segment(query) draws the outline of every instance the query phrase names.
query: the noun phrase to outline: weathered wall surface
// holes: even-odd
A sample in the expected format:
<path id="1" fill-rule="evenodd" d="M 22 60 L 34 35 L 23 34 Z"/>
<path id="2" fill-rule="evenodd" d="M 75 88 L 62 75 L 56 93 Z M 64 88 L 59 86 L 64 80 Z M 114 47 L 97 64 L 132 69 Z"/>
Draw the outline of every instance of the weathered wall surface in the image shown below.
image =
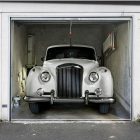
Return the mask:
<path id="1" fill-rule="evenodd" d="M 129 35 L 129 30 L 128 23 L 124 23 L 119 25 L 115 28 L 116 34 L 116 50 L 110 55 L 106 57 L 105 58 L 105 65 L 111 70 L 114 81 L 114 92 L 116 96 L 120 103 L 124 106 L 127 111 L 130 111 L 130 98 L 131 88 L 129 72 L 130 68 L 130 62 L 131 56 L 128 54 L 130 54 L 129 50 L 130 50 L 129 42 L 130 44 Z"/>
<path id="2" fill-rule="evenodd" d="M 64 44 L 69 44 L 69 24 L 49 24 L 47 25 L 43 24 L 41 25 L 28 25 L 27 29 L 27 33 L 30 34 L 34 35 L 34 37 L 35 43 L 34 41 L 35 47 L 36 62 L 38 65 L 42 65 L 40 58 L 45 55 L 46 49 L 47 47 L 51 45 Z M 97 55 L 101 56 L 102 38 L 102 30 L 101 26 L 97 25 L 87 24 L 88 25 L 80 24 L 74 24 L 72 27 L 72 43 L 75 44 L 91 45 L 95 47 L 97 52 Z"/>
<path id="3" fill-rule="evenodd" d="M 20 94 L 20 95 L 24 93 L 25 83 L 25 79 L 24 81 L 25 75 L 25 66 L 27 63 L 27 47 L 26 32 L 26 28 L 23 26 L 17 26 L 17 24 L 14 24 L 14 29 L 12 35 L 12 40 L 13 40 L 11 52 L 12 57 L 11 62 L 11 84 L 12 96 L 15 96 Z"/>

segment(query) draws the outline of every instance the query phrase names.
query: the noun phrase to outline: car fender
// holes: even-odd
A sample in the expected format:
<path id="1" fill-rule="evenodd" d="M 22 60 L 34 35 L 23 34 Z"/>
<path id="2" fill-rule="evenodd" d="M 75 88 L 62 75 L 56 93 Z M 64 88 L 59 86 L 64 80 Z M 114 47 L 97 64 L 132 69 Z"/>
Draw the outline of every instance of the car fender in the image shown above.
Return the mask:
<path id="1" fill-rule="evenodd" d="M 40 85 L 40 83 L 38 79 L 40 78 L 38 78 L 41 71 L 42 66 L 41 68 L 41 66 L 36 66 L 32 68 L 29 73 L 26 81 L 26 95 L 29 96 L 33 95 L 36 90 L 37 90 L 38 85 Z"/>
<path id="2" fill-rule="evenodd" d="M 112 75 L 109 69 L 105 67 L 101 67 L 97 68 L 97 73 L 99 74 L 100 80 L 100 86 L 102 90 L 102 96 L 105 97 L 113 97 L 113 80 Z"/>

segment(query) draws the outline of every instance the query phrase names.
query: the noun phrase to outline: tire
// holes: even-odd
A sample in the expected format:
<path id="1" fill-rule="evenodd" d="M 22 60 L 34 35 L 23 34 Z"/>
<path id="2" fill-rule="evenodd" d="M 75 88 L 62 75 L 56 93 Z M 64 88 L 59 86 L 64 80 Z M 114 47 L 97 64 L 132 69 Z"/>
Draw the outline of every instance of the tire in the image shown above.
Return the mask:
<path id="1" fill-rule="evenodd" d="M 36 114 L 40 113 L 41 107 L 40 109 L 40 104 L 38 103 L 29 103 L 29 107 L 30 111 L 34 114 Z"/>
<path id="2" fill-rule="evenodd" d="M 99 112 L 102 114 L 107 114 L 108 113 L 110 108 L 110 104 L 108 103 L 102 103 L 104 104 L 100 104 L 99 107 Z"/>

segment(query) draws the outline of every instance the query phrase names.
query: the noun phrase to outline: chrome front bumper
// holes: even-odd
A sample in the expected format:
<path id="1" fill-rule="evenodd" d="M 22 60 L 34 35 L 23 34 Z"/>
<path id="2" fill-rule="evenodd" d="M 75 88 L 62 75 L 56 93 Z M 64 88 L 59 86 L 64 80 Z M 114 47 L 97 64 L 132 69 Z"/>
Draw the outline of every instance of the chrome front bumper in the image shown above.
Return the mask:
<path id="1" fill-rule="evenodd" d="M 32 97 L 26 96 L 22 99 L 24 99 L 24 101 L 29 102 L 49 102 L 50 100 L 50 98 L 46 97 Z"/>
<path id="2" fill-rule="evenodd" d="M 115 99 L 113 98 L 98 98 L 100 99 L 96 98 L 89 98 L 89 102 L 94 103 L 114 103 L 115 101 Z"/>
<path id="3" fill-rule="evenodd" d="M 24 99 L 25 101 L 30 102 L 51 102 L 51 104 L 56 103 L 70 103 L 68 102 L 73 103 L 87 103 L 85 104 L 91 103 L 114 103 L 115 101 L 115 99 L 113 98 L 88 98 L 88 103 L 87 102 L 85 99 L 85 98 L 70 99 L 64 99 L 58 98 L 44 97 L 31 97 L 25 96 Z"/>

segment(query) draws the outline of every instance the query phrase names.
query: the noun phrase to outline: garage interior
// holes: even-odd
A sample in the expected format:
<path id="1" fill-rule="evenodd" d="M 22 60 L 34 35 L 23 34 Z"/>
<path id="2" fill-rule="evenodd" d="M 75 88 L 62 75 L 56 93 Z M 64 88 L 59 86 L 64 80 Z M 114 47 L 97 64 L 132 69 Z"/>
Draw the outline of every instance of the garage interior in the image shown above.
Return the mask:
<path id="1" fill-rule="evenodd" d="M 44 20 L 40 21 L 36 20 L 11 20 L 11 120 L 34 120 L 38 119 L 45 120 L 131 120 L 131 35 L 131 26 L 130 21 L 126 20 L 111 20 L 48 20 Z M 100 66 L 104 66 L 110 69 L 113 77 L 114 87 L 114 95 L 116 99 L 115 103 L 111 105 L 110 112 L 104 115 L 98 112 L 98 105 L 91 104 L 87 106 L 83 104 L 55 104 L 51 106 L 46 105 L 43 112 L 37 115 L 31 113 L 28 106 L 28 103 L 24 102 L 23 98 L 25 94 L 25 89 L 26 79 L 29 71 L 33 66 L 38 65 L 42 65 L 41 57 L 45 56 L 45 53 L 48 46 L 60 44 L 70 44 L 69 30 L 70 32 L 70 23 L 72 23 L 72 44 L 80 44 L 93 46 L 96 50 Z M 106 47 L 106 45 L 111 38 L 111 46 Z"/>

